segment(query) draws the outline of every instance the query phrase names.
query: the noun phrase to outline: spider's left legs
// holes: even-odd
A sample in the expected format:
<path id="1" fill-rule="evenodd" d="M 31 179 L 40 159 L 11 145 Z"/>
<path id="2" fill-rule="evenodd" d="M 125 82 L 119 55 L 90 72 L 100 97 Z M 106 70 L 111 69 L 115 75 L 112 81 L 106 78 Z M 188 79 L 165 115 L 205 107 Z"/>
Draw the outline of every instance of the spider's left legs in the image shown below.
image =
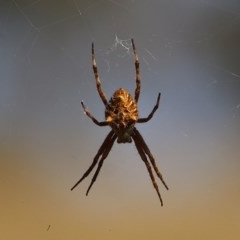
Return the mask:
<path id="1" fill-rule="evenodd" d="M 96 125 L 101 126 L 107 126 L 109 123 L 106 121 L 99 122 L 88 110 L 86 106 L 84 104 L 82 100 L 81 103 L 81 104 L 83 108 L 84 112 Z"/>
<path id="2" fill-rule="evenodd" d="M 151 112 L 148 116 L 148 117 L 144 118 L 140 118 L 136 121 L 139 123 L 144 123 L 149 121 L 153 116 L 156 110 L 158 109 L 160 100 L 161 93 L 159 93 L 158 96 L 157 101 L 154 107 Z"/>
<path id="3" fill-rule="evenodd" d="M 98 92 L 101 99 L 105 106 L 106 106 L 108 102 L 106 97 L 102 89 L 100 80 L 99 76 L 96 62 L 95 58 L 94 47 L 94 43 L 92 43 L 92 65 L 95 78 Z"/>
<path id="4" fill-rule="evenodd" d="M 146 154 L 147 154 L 156 173 L 159 178 L 160 179 L 167 190 L 169 189 L 163 178 L 163 177 L 156 164 L 155 160 L 143 138 L 137 129 L 135 127 L 134 131 L 135 135 L 136 135 L 140 145 L 141 145 L 142 148 L 145 153 Z"/>
<path id="5" fill-rule="evenodd" d="M 134 141 L 139 154 L 141 157 L 146 166 L 148 171 L 154 187 L 157 193 L 161 203 L 161 206 L 163 206 L 163 201 L 161 197 L 161 196 L 158 186 L 156 182 L 152 171 L 151 166 L 148 161 L 146 156 L 143 150 L 140 142 L 139 139 L 138 135 L 133 134 L 132 137 Z"/>
<path id="6" fill-rule="evenodd" d="M 87 196 L 92 186 L 96 180 L 97 178 L 104 161 L 108 155 L 112 147 L 114 142 L 117 137 L 117 135 L 113 134 L 110 140 L 106 145 L 103 153 L 102 154 L 100 161 L 99 161 L 97 169 L 91 181 L 91 183 L 88 188 L 86 194 Z"/>
<path id="7" fill-rule="evenodd" d="M 133 38 L 132 40 L 131 38 L 133 50 L 135 61 L 136 77 L 136 83 L 135 96 L 135 100 L 137 104 L 139 98 L 140 92 L 141 83 L 140 82 L 140 75 L 139 60 L 137 55 L 135 46 Z"/>

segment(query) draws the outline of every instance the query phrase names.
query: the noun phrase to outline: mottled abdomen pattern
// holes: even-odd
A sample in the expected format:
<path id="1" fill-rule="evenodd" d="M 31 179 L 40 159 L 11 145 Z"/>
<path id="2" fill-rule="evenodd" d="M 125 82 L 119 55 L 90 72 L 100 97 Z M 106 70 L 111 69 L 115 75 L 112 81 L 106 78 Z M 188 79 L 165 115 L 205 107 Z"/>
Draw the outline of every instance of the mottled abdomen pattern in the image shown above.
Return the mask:
<path id="1" fill-rule="evenodd" d="M 108 103 L 105 112 L 105 116 L 106 120 L 113 129 L 117 135 L 118 137 L 118 142 L 121 143 L 127 142 L 131 142 L 131 133 L 136 122 L 138 118 L 138 110 L 137 105 L 135 101 L 129 92 L 122 88 L 121 88 L 116 91 L 115 92 Z"/>

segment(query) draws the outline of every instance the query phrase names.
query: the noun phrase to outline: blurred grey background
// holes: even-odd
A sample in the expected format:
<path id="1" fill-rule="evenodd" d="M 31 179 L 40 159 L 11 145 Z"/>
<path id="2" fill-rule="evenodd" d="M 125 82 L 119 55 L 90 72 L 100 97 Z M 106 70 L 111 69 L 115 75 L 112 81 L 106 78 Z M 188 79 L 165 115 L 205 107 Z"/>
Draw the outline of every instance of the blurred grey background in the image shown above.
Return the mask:
<path id="1" fill-rule="evenodd" d="M 99 0 L 60 0 L 0 0 L 0 190 L 0 239 L 7 239 L 166 239 L 238 239 L 240 223 L 240 54 L 240 2 L 236 0 L 175 0 L 171 1 Z M 130 38 L 134 38 L 140 62 L 142 87 L 139 103 L 140 117 L 147 116 L 156 102 L 158 92 L 162 93 L 160 107 L 149 123 L 136 125 L 149 146 L 170 189 L 166 191 L 158 180 L 165 206 L 161 208 L 147 171 L 133 144 L 115 144 L 104 164 L 100 174 L 88 197 L 84 195 L 92 175 L 88 178 L 71 193 L 70 188 L 84 173 L 110 129 L 106 127 L 101 128 L 93 124 L 82 111 L 80 101 L 84 100 L 89 109 L 99 121 L 104 119 L 104 107 L 97 93 L 91 63 L 91 41 L 95 43 L 96 58 L 104 91 L 109 99 L 116 89 L 122 87 L 133 93 L 135 88 L 135 71 Z"/>

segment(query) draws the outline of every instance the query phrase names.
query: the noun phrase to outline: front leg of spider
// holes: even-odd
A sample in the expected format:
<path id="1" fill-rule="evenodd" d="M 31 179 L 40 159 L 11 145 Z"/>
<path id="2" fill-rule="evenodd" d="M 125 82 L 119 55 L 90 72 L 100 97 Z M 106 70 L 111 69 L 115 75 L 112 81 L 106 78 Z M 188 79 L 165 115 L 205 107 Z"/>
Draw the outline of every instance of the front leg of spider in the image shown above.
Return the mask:
<path id="1" fill-rule="evenodd" d="M 144 123 L 149 121 L 153 116 L 159 106 L 160 98 L 160 92 L 158 95 L 157 102 L 148 116 L 144 118 L 138 118 L 138 108 L 137 103 L 139 98 L 141 86 L 139 66 L 139 62 L 133 38 L 131 40 L 133 49 L 133 53 L 135 61 L 136 81 L 135 95 L 134 99 L 129 92 L 122 88 L 116 90 L 110 100 L 108 101 L 102 89 L 101 83 L 96 62 L 94 50 L 94 45 L 92 42 L 92 65 L 98 93 L 105 107 L 105 121 L 100 122 L 90 113 L 82 101 L 81 104 L 84 112 L 97 126 L 110 126 L 112 129 L 105 139 L 94 158 L 92 163 L 85 173 L 83 175 L 71 189 L 72 190 L 91 173 L 94 167 L 98 164 L 97 168 L 94 174 L 86 193 L 87 196 L 96 179 L 101 169 L 104 161 L 107 157 L 116 139 L 118 143 L 131 143 L 133 139 L 138 152 L 141 158 L 145 164 L 154 187 L 160 200 L 161 205 L 163 205 L 163 201 L 156 181 L 152 170 L 152 166 L 156 174 L 166 188 L 168 188 L 156 164 L 155 160 L 143 138 L 139 132 L 135 127 L 135 123 Z"/>
<path id="2" fill-rule="evenodd" d="M 106 149 L 110 151 L 109 146 L 112 146 L 113 142 L 112 141 L 115 135 L 112 129 L 105 139 L 103 143 L 99 149 L 95 157 L 94 158 L 92 163 L 88 169 L 83 175 L 80 179 L 71 189 L 72 190 L 83 180 L 89 175 L 97 163 L 100 157 L 102 156 L 103 159 L 103 155 L 106 150 Z M 106 153 L 105 154 L 106 156 Z M 88 191 L 87 192 L 88 194 Z"/>

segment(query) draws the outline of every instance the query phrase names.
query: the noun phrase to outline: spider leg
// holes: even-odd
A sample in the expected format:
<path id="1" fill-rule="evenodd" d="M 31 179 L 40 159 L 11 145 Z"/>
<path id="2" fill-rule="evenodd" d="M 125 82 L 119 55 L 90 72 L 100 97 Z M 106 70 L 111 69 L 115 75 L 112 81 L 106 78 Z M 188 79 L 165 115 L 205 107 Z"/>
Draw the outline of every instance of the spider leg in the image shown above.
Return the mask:
<path id="1" fill-rule="evenodd" d="M 135 40 L 131 39 L 133 50 L 135 61 L 136 77 L 136 83 L 135 96 L 135 100 L 137 104 L 140 93 L 140 86 L 141 88 L 140 81 L 140 77 L 139 60 L 137 55 L 135 46 L 134 41 Z"/>
<path id="2" fill-rule="evenodd" d="M 161 93 L 159 93 L 158 96 L 157 101 L 154 107 L 151 112 L 148 116 L 148 117 L 144 118 L 140 118 L 136 121 L 139 123 L 144 123 L 149 121 L 153 116 L 156 110 L 158 109 L 160 100 Z"/>
<path id="3" fill-rule="evenodd" d="M 136 149 L 137 147 L 138 152 L 146 166 L 149 174 L 151 178 L 153 185 L 157 193 L 161 203 L 161 206 L 163 206 L 163 202 L 158 186 L 156 182 L 152 171 L 151 166 L 148 161 L 143 149 L 142 148 L 141 141 L 139 141 L 139 137 L 134 131 L 134 135 L 133 133 L 132 137 L 135 143 Z"/>
<path id="4" fill-rule="evenodd" d="M 148 147 L 146 143 L 141 135 L 137 129 L 135 127 L 134 132 L 136 136 L 137 136 L 138 140 L 141 145 L 143 150 L 144 150 L 145 154 L 147 154 L 154 169 L 157 175 L 162 182 L 165 187 L 168 190 L 169 189 L 163 178 L 163 177 L 158 168 L 156 164 L 155 160 Z"/>
<path id="5" fill-rule="evenodd" d="M 97 87 L 97 90 L 101 99 L 105 106 L 106 106 L 108 102 L 106 97 L 102 89 L 100 80 L 99 76 L 96 62 L 95 58 L 94 47 L 94 43 L 92 43 L 92 65 L 95 78 Z"/>
<path id="6" fill-rule="evenodd" d="M 108 143 L 106 143 L 106 147 L 104 148 L 104 152 L 103 152 L 100 160 L 98 164 L 98 166 L 91 181 L 91 183 L 88 188 L 86 194 L 87 196 L 92 186 L 96 180 L 100 171 L 104 161 L 108 155 L 112 147 L 117 136 L 114 134 L 111 139 L 110 139 Z"/>
<path id="7" fill-rule="evenodd" d="M 109 123 L 106 121 L 100 122 L 89 112 L 87 108 L 84 104 L 82 100 L 81 103 L 84 113 L 97 125 L 100 126 L 107 126 Z"/>
<path id="8" fill-rule="evenodd" d="M 71 189 L 71 191 L 84 179 L 88 176 L 97 163 L 99 158 L 103 153 L 104 152 L 107 145 L 108 145 L 112 138 L 115 134 L 113 130 L 112 129 L 105 139 L 98 151 L 94 158 L 92 163 L 88 169 L 83 175 L 79 181 L 77 181 L 77 182 Z"/>

